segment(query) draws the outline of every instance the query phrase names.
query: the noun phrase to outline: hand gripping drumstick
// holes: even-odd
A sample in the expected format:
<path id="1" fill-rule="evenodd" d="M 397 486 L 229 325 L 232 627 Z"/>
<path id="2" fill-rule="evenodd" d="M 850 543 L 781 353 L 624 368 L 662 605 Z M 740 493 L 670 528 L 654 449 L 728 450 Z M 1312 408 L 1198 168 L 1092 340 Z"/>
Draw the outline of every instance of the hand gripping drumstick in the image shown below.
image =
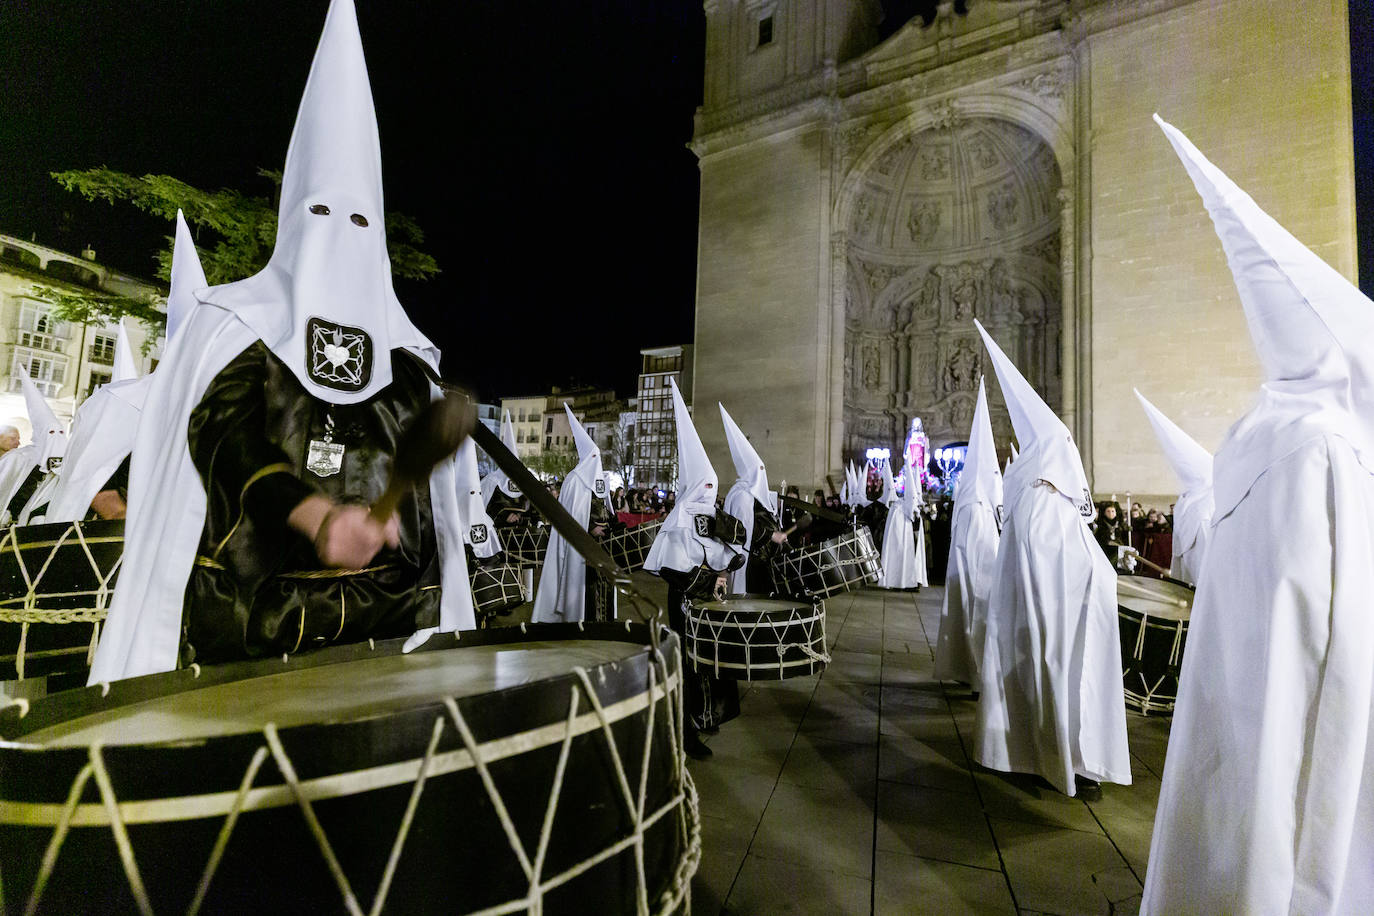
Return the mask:
<path id="1" fill-rule="evenodd" d="M 477 425 L 475 402 L 465 391 L 449 390 L 443 398 L 432 402 L 425 407 L 398 440 L 391 474 L 384 492 L 371 508 L 369 513 L 373 520 L 384 524 L 395 511 L 400 500 L 412 487 L 428 479 L 435 466 L 453 454 Z"/>

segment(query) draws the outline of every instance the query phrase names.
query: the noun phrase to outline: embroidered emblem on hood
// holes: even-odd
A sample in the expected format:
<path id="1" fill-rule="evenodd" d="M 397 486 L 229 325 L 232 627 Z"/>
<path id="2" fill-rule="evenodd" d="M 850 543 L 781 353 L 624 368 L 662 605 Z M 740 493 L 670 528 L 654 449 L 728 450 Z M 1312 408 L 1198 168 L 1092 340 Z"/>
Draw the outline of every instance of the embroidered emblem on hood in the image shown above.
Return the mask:
<path id="1" fill-rule="evenodd" d="M 363 329 L 334 323 L 317 317 L 311 317 L 307 323 L 307 365 L 311 380 L 320 386 L 342 391 L 357 391 L 366 387 L 370 381 L 374 356 L 371 338 Z"/>

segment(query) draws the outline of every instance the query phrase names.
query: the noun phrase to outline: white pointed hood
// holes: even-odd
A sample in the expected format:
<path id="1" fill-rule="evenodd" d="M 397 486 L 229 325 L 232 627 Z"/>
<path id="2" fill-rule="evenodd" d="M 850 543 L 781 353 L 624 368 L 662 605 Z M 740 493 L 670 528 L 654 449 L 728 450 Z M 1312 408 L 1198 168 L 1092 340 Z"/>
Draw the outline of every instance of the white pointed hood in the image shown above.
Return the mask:
<path id="1" fill-rule="evenodd" d="M 482 479 L 480 488 L 484 506 L 498 488 L 509 497 L 518 498 L 522 495 L 519 487 L 500 467 L 496 467 Z M 516 437 L 509 411 L 504 410 L 500 427 L 500 440 L 511 453 L 518 456 Z"/>
<path id="2" fill-rule="evenodd" d="M 778 511 L 777 494 L 769 488 L 765 464 L 754 447 L 723 406 L 718 402 L 729 448 L 738 478 L 737 487 L 741 482 L 749 493 L 771 513 L 776 516 Z"/>
<path id="3" fill-rule="evenodd" d="M 1160 446 L 1179 480 L 1183 492 L 1201 488 L 1210 488 L 1212 484 L 1212 455 L 1143 396 L 1137 389 L 1133 389 L 1150 422 Z"/>
<path id="4" fill-rule="evenodd" d="M 57 417 L 22 365 L 18 367 L 27 410 L 33 432 L 33 443 L 37 452 L 37 466 L 46 471 L 57 465 L 65 454 L 67 443 L 67 430 Z"/>
<path id="5" fill-rule="evenodd" d="M 302 100 L 283 171 L 276 244 L 268 265 L 253 277 L 204 291 L 200 300 L 235 312 L 289 368 L 311 395 L 330 403 L 356 403 L 370 398 L 391 382 L 391 350 L 401 347 L 426 352 L 437 365 L 438 355 L 432 344 L 411 324 L 394 292 L 385 235 L 380 146 L 373 102 L 352 0 L 332 0 Z"/>
<path id="6" fill-rule="evenodd" d="M 1313 434 L 1337 434 L 1352 443 L 1367 468 L 1374 468 L 1374 303 L 1277 223 L 1176 129 L 1155 115 L 1155 119 L 1181 159 L 1210 214 L 1228 260 L 1252 338 L 1265 373 L 1260 402 L 1230 432 L 1217 457 L 1225 460 L 1230 472 L 1216 479 L 1217 516 L 1230 511 L 1264 470 Z"/>
<path id="7" fill-rule="evenodd" d="M 189 229 L 183 214 L 179 208 L 176 219 L 175 237 L 170 275 L 170 287 L 167 302 L 167 316 L 166 337 L 169 345 L 193 309 L 198 305 L 196 294 L 205 291 L 208 284 Z"/>
<path id="8" fill-rule="evenodd" d="M 493 522 L 486 510 L 480 484 L 475 439 L 467 437 L 456 453 L 456 478 L 459 512 L 462 520 L 464 540 L 473 550 L 476 557 L 485 559 L 494 555 L 502 550 Z"/>
<path id="9" fill-rule="evenodd" d="M 607 500 L 607 488 L 602 466 L 600 451 L 566 402 L 564 406 L 570 426 L 579 461 L 568 477 L 577 477 L 592 493 L 596 499 Z"/>
<path id="10" fill-rule="evenodd" d="M 867 463 L 861 468 L 851 463 L 851 470 L 854 480 L 854 488 L 853 493 L 854 505 L 861 508 L 866 507 L 874 501 L 867 497 Z"/>
<path id="11" fill-rule="evenodd" d="M 686 527 L 692 525 L 691 516 L 700 514 L 715 515 L 718 489 L 717 478 L 675 381 L 669 377 L 675 417 L 678 453 L 678 472 L 675 507 L 664 521 L 664 527 Z"/>
<path id="12" fill-rule="evenodd" d="M 904 480 L 904 491 L 902 499 L 903 509 L 907 516 L 913 518 L 919 508 L 924 505 L 923 495 L 913 467 L 908 464 L 903 468 Z"/>
<path id="13" fill-rule="evenodd" d="M 116 383 L 135 380 L 139 378 L 138 364 L 133 353 L 124 322 L 120 319 L 118 326 L 111 382 Z"/>
<path id="14" fill-rule="evenodd" d="M 1008 461 L 1014 461 L 1019 455 L 1018 449 L 1015 441 L 1009 442 L 1010 455 Z"/>
<path id="15" fill-rule="evenodd" d="M 980 376 L 976 405 L 963 467 L 958 480 L 954 501 L 955 514 L 965 505 L 982 502 L 995 512 L 1002 505 L 1003 497 L 1002 477 L 996 462 L 996 449 L 986 397 L 985 380 Z"/>
<path id="16" fill-rule="evenodd" d="M 879 501 L 890 509 L 901 501 L 901 496 L 897 493 L 890 463 L 883 463 L 881 471 L 883 482 L 883 491 Z"/>
<path id="17" fill-rule="evenodd" d="M 1023 487 L 1040 480 L 1048 481 L 1062 495 L 1074 503 L 1086 519 L 1092 515 L 1091 494 L 1081 460 L 1068 429 L 1041 398 L 979 322 L 975 320 L 975 324 L 990 354 L 1008 409 L 1016 436 L 1023 449 L 1016 457 L 1004 483 L 1008 502 L 1013 503 Z"/>

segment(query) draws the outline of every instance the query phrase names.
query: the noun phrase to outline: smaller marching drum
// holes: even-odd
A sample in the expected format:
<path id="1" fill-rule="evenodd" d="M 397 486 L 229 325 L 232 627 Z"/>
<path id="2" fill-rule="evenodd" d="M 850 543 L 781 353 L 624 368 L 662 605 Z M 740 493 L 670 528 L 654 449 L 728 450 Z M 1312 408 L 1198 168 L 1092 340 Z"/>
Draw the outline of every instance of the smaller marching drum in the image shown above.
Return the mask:
<path id="1" fill-rule="evenodd" d="M 1181 666 L 1194 592 L 1192 587 L 1178 581 L 1118 575 L 1117 588 L 1123 672 L 1126 705 L 1143 713 L 1172 713 L 1176 702 Z"/>
<path id="2" fill-rule="evenodd" d="M 877 583 L 880 570 L 880 559 L 868 528 L 861 526 L 855 530 L 815 545 L 776 555 L 770 564 L 776 591 L 781 594 L 823 598 Z"/>
<path id="3" fill-rule="evenodd" d="M 486 626 L 495 617 L 512 610 L 527 600 L 520 566 L 510 562 L 504 551 L 483 562 L 470 562 L 469 576 L 473 597 L 474 609 L 480 626 Z"/>
<path id="4" fill-rule="evenodd" d="M 99 520 L 8 527 L 0 537 L 0 680 L 28 678 L 59 673 L 81 673 L 88 669 L 113 593 L 122 560 L 124 545 L 124 520 Z"/>
<path id="5" fill-rule="evenodd" d="M 411 654 L 402 654 L 402 640 L 328 648 L 303 655 L 181 670 L 68 691 L 0 710 L 0 908 L 13 913 L 292 912 L 406 913 L 681 914 L 690 909 L 690 881 L 701 855 L 696 792 L 684 764 L 679 656 L 673 632 L 641 625 L 547 624 L 436 635 Z"/>
<path id="6" fill-rule="evenodd" d="M 601 543 L 610 556 L 621 569 L 630 572 L 642 569 L 655 539 L 662 526 L 662 519 L 630 527 L 604 538 Z"/>
<path id="7" fill-rule="evenodd" d="M 522 565 L 537 566 L 542 563 L 546 552 L 549 538 L 549 528 L 545 526 L 520 526 L 497 528 L 504 551 L 512 559 Z"/>
<path id="8" fill-rule="evenodd" d="M 818 600 L 809 603 L 751 595 L 729 595 L 725 599 L 687 602 L 685 662 L 700 672 L 724 679 L 745 680 L 776 680 L 820 673 L 830 661 L 826 648 L 824 604 Z"/>

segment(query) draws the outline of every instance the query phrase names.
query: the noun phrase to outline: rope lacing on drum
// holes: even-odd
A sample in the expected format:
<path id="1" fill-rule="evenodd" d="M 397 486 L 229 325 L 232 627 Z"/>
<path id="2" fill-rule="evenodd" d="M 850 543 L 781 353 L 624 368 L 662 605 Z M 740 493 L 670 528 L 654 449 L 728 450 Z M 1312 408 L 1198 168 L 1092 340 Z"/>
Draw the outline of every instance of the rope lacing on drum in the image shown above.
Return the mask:
<path id="1" fill-rule="evenodd" d="M 17 532 L 21 526 L 9 526 L 0 542 L 0 551 L 12 553 L 24 585 L 24 594 L 16 599 L 20 606 L 0 607 L 0 622 L 21 624 L 19 641 L 15 658 L 17 679 L 24 680 L 29 626 L 34 623 L 47 624 L 93 623 L 91 640 L 87 652 L 87 664 L 92 660 L 99 635 L 100 624 L 105 618 L 113 591 L 112 580 L 117 576 L 122 563 L 122 553 L 107 572 L 102 570 L 91 549 L 91 543 L 102 543 L 116 539 L 104 537 L 88 539 L 80 522 L 74 523 L 55 540 L 37 543 L 20 543 Z M 80 547 L 98 584 L 95 589 L 64 592 L 39 591 L 43 578 L 60 552 L 73 538 Z M 93 606 L 78 608 L 46 608 L 41 605 L 49 600 L 90 597 Z M 32 574 L 24 554 L 44 547 L 48 551 L 36 572 Z"/>

